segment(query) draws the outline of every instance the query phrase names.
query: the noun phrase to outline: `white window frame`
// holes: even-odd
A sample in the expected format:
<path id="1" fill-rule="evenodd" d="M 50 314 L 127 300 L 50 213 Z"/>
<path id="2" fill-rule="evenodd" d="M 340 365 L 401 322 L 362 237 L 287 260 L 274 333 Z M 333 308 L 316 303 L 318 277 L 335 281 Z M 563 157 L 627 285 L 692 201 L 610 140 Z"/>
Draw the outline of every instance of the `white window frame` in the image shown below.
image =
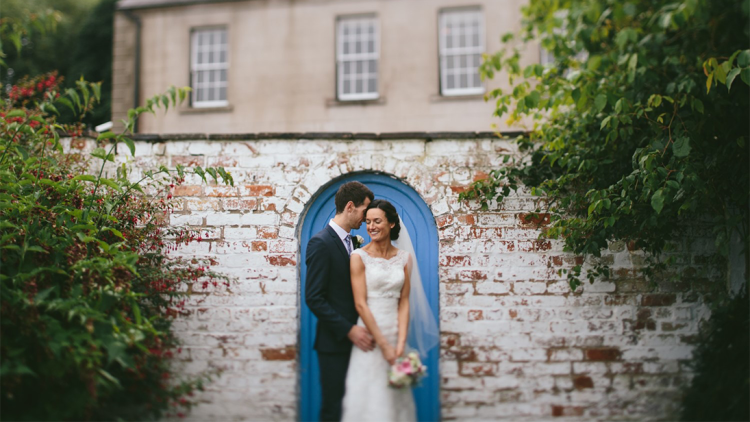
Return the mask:
<path id="1" fill-rule="evenodd" d="M 450 56 L 481 54 L 485 53 L 485 27 L 484 14 L 481 7 L 477 6 L 473 7 L 447 8 L 439 11 L 438 27 L 439 45 L 440 92 L 444 96 L 473 95 L 485 93 L 485 85 L 480 81 L 480 86 L 476 87 L 470 87 L 448 88 L 447 79 L 448 79 L 447 62 L 447 58 Z M 464 14 L 467 13 L 476 13 L 479 17 L 479 46 L 458 47 L 458 46 L 447 48 L 447 35 L 446 28 L 449 19 L 455 19 L 456 14 Z M 454 69 L 454 74 L 457 78 L 462 72 L 456 72 Z"/>
<path id="2" fill-rule="evenodd" d="M 191 39 L 190 66 L 190 85 L 192 89 L 191 96 L 191 106 L 195 108 L 224 107 L 229 105 L 228 100 L 229 92 L 228 88 L 229 72 L 229 34 L 226 26 L 215 26 L 213 27 L 204 27 L 192 28 L 190 35 Z M 198 34 L 210 32 L 211 31 L 224 31 L 226 34 L 226 44 L 213 44 L 203 47 L 204 51 L 209 51 L 213 48 L 216 55 L 221 51 L 219 47 L 224 46 L 226 53 L 226 62 L 203 63 L 199 64 L 197 59 L 198 55 Z M 225 88 L 227 99 L 197 101 L 198 90 L 202 88 L 215 89 L 217 90 L 222 87 Z M 216 70 L 224 70 L 227 75 L 226 81 L 218 81 L 210 82 L 207 80 L 201 82 L 198 87 L 197 74 L 200 71 L 214 71 Z"/>
<path id="3" fill-rule="evenodd" d="M 379 98 L 380 82 L 380 30 L 378 17 L 374 14 L 362 14 L 358 15 L 339 16 L 336 20 L 336 93 L 337 100 L 342 101 L 373 100 Z M 344 93 L 344 67 L 345 63 L 355 63 L 358 61 L 367 61 L 373 59 L 376 63 L 376 70 L 375 74 L 376 86 L 375 92 L 350 93 Z M 374 52 L 350 53 L 345 54 L 343 45 L 345 41 L 343 32 L 346 24 L 356 23 L 358 21 L 372 21 L 374 28 Z M 363 87 L 367 88 L 367 81 L 371 75 L 368 71 L 360 74 L 354 72 L 350 74 L 355 76 L 349 80 L 354 84 L 357 79 L 363 79 Z M 349 35 L 349 37 L 356 37 L 356 35 Z"/>

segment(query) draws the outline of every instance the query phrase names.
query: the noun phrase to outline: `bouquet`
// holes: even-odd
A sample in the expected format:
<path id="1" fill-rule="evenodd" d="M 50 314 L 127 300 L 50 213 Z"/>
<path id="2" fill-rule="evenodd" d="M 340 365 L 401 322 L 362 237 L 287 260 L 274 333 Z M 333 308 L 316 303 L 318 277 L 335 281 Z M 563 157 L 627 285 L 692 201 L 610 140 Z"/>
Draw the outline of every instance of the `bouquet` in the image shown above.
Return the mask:
<path id="1" fill-rule="evenodd" d="M 394 364 L 390 367 L 388 377 L 390 387 L 400 389 L 407 387 L 411 387 L 419 385 L 420 381 L 426 374 L 427 367 L 422 363 L 417 352 L 411 351 L 404 357 L 397 358 Z"/>

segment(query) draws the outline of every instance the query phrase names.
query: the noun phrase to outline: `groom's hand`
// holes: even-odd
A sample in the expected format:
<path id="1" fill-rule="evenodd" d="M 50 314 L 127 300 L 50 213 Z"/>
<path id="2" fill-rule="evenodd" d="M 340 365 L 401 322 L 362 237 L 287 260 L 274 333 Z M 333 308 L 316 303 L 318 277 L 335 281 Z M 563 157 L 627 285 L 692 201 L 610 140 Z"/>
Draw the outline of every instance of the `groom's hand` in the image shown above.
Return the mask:
<path id="1" fill-rule="evenodd" d="M 351 328 L 348 334 L 349 339 L 351 340 L 353 344 L 365 352 L 374 350 L 375 343 L 373 338 L 367 330 L 360 326 L 356 325 Z"/>

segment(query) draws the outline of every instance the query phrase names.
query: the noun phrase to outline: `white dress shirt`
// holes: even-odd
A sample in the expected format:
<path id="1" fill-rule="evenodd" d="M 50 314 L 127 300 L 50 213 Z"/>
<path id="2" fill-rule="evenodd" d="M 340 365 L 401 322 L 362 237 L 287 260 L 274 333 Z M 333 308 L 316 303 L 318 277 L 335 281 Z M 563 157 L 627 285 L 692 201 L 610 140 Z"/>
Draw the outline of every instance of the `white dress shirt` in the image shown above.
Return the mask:
<path id="1" fill-rule="evenodd" d="M 353 243 L 347 245 L 346 237 L 351 235 L 332 220 L 330 220 L 329 224 L 334 230 L 340 238 L 344 246 L 346 251 L 350 250 L 350 246 L 352 251 L 353 249 Z"/>

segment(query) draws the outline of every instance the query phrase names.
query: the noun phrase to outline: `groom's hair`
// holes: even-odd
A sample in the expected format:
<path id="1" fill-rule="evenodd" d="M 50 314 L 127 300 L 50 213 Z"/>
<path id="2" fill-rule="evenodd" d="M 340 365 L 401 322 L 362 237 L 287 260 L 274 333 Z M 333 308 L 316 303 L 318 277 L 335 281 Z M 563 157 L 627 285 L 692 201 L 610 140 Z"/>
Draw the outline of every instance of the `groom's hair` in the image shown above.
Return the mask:
<path id="1" fill-rule="evenodd" d="M 352 201 L 355 207 L 363 204 L 368 197 L 372 202 L 374 199 L 374 195 L 372 191 L 363 184 L 356 181 L 352 181 L 344 184 L 339 188 L 335 196 L 336 213 L 339 214 L 343 212 L 348 202 Z"/>

